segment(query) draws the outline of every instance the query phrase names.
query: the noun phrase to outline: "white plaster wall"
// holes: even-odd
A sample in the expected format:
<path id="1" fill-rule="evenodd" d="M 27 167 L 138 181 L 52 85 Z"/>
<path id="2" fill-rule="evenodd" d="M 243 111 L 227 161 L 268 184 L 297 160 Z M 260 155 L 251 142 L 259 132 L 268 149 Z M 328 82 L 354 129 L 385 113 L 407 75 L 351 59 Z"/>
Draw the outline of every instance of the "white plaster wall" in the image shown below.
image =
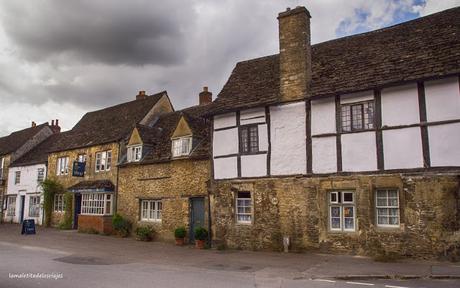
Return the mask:
<path id="1" fill-rule="evenodd" d="M 267 124 L 260 124 L 262 125 L 258 125 L 258 129 L 259 147 L 259 151 L 268 151 L 268 131 Z"/>
<path id="2" fill-rule="evenodd" d="M 222 130 L 218 131 L 214 131 L 213 138 L 213 156 L 218 156 L 234 154 L 238 153 L 238 130 L 236 127 L 231 129 Z"/>
<path id="3" fill-rule="evenodd" d="M 306 174 L 306 124 L 305 105 L 304 101 L 295 103 L 270 107 L 271 147 L 271 175 Z"/>
<path id="4" fill-rule="evenodd" d="M 313 173 L 332 173 L 337 172 L 337 165 L 336 136 L 330 137 L 312 138 L 312 165 Z"/>
<path id="5" fill-rule="evenodd" d="M 361 133 L 357 133 L 343 134 L 341 139 L 342 145 L 342 170 L 351 172 L 356 171 L 370 171 L 377 170 L 376 145 L 376 139 L 375 132 L 363 132 Z"/>
<path id="6" fill-rule="evenodd" d="M 236 156 L 234 157 L 222 158 L 214 159 L 214 178 L 217 179 L 221 179 L 236 178 L 238 174 L 237 173 L 237 158 Z"/>
<path id="7" fill-rule="evenodd" d="M 366 91 L 355 93 L 341 95 L 340 99 L 340 103 L 343 104 L 358 102 L 372 100 L 374 99 L 374 93 L 371 89 L 371 91 Z"/>
<path id="8" fill-rule="evenodd" d="M 312 101 L 311 110 L 311 131 L 312 135 L 315 135 L 329 133 L 336 133 L 335 103 L 335 98 L 328 98 Z"/>
<path id="9" fill-rule="evenodd" d="M 267 155 L 265 154 L 260 154 L 256 155 L 249 155 L 241 156 L 241 176 L 244 177 L 251 177 L 266 176 L 267 174 Z"/>
<path id="10" fill-rule="evenodd" d="M 384 164 L 385 170 L 392 169 L 423 168 L 423 153 L 420 128 L 418 127 L 390 130 L 383 131 Z"/>
<path id="11" fill-rule="evenodd" d="M 265 117 L 265 108 L 256 108 L 254 109 L 250 109 L 241 111 L 240 114 L 240 125 L 243 125 L 255 123 L 264 123 L 266 122 Z"/>
<path id="12" fill-rule="evenodd" d="M 217 129 L 229 127 L 236 126 L 236 113 L 229 113 L 225 114 L 219 115 L 214 116 L 213 120 L 214 124 L 214 129 Z"/>
<path id="13" fill-rule="evenodd" d="M 393 126 L 414 124 L 420 122 L 420 118 L 418 98 L 418 91 L 417 84 L 411 84 L 409 85 L 399 86 L 386 89 L 383 89 L 381 93 L 382 113 L 382 126 Z"/>
<path id="14" fill-rule="evenodd" d="M 432 81 L 428 81 L 424 83 L 425 87 L 425 93 L 427 117 L 427 121 L 438 121 L 456 119 L 460 119 L 460 95 L 458 77 L 451 77 L 449 78 Z"/>
<path id="15" fill-rule="evenodd" d="M 433 126 L 428 127 L 431 166 L 460 166 L 460 154 L 459 150 L 460 146 L 460 123 L 452 123 L 452 124 Z"/>
<path id="16" fill-rule="evenodd" d="M 16 204 L 16 214 L 13 218 L 6 216 L 6 210 L 4 220 L 9 222 L 9 221 L 13 220 L 13 222 L 18 223 L 19 219 L 21 204 L 20 195 L 25 196 L 24 213 L 24 219 L 34 219 L 37 224 L 42 225 L 43 209 L 41 209 L 39 217 L 29 217 L 29 200 L 30 196 L 36 196 L 40 195 L 41 197 L 40 201 L 43 203 L 43 197 L 42 193 L 43 191 L 41 187 L 37 181 L 38 172 L 38 168 L 44 168 L 46 178 L 46 174 L 47 168 L 45 164 L 39 164 L 35 165 L 26 166 L 18 167 L 10 167 L 8 173 L 9 173 L 8 178 L 7 195 L 17 195 Z M 14 183 L 15 173 L 17 171 L 21 171 L 21 176 L 19 185 Z"/>

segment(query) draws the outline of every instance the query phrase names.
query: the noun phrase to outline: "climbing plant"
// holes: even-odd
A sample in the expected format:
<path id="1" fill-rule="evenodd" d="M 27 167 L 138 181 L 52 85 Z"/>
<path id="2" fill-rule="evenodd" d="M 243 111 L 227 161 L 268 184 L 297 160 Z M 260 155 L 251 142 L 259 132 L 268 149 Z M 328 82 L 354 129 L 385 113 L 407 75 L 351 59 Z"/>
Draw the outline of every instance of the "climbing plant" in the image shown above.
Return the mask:
<path id="1" fill-rule="evenodd" d="M 59 227 L 60 229 L 69 230 L 67 229 L 72 229 L 72 224 L 73 218 L 72 220 L 72 215 L 73 207 L 72 209 L 73 199 L 73 194 L 67 191 L 64 195 L 64 199 L 65 207 L 63 220 L 60 222 Z"/>
<path id="2" fill-rule="evenodd" d="M 53 179 L 45 179 L 41 184 L 42 190 L 43 188 L 44 200 L 43 204 L 45 219 L 45 223 L 44 223 L 46 227 L 50 227 L 51 225 L 52 210 L 53 210 L 54 195 L 58 193 L 64 193 L 65 191 L 64 187 L 60 183 Z"/>

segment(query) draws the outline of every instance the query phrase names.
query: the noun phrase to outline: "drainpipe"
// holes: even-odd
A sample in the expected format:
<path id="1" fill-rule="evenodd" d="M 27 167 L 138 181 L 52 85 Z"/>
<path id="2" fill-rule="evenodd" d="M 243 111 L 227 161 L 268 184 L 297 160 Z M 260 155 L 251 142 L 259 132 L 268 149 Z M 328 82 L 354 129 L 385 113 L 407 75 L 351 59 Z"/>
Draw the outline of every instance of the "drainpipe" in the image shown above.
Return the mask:
<path id="1" fill-rule="evenodd" d="M 118 145 L 118 156 L 116 172 L 116 182 L 115 197 L 113 204 L 113 211 L 112 216 L 117 212 L 118 204 L 117 206 L 118 198 L 118 194 L 119 174 L 119 170 L 118 163 L 120 163 L 121 151 L 121 143 L 119 140 Z"/>

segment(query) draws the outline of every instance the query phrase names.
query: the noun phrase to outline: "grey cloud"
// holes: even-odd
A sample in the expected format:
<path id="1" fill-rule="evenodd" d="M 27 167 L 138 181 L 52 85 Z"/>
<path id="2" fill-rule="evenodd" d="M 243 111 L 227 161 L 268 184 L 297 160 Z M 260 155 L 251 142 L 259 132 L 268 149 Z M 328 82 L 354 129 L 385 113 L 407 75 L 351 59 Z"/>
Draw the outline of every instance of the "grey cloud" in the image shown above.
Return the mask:
<path id="1" fill-rule="evenodd" d="M 185 39 L 184 26 L 188 26 L 193 19 L 193 12 L 189 6 L 181 5 L 177 0 L 169 1 L 98 1 L 93 0 L 79 1 L 68 1 L 53 0 L 49 1 L 13 1 L 3 2 L 1 7 L 2 13 L 1 21 L 6 34 L 18 47 L 20 54 L 29 61 L 38 62 L 47 61 L 51 58 L 62 59 L 67 62 L 73 60 L 78 62 L 135 65 L 155 64 L 160 65 L 170 65 L 177 64 L 184 60 L 186 52 L 183 48 Z"/>

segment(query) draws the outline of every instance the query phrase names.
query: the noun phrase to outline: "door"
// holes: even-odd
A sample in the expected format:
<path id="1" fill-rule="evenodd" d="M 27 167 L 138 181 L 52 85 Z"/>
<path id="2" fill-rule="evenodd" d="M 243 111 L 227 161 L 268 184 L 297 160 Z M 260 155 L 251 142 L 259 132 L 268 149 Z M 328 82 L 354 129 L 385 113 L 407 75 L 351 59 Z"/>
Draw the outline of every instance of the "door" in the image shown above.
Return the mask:
<path id="1" fill-rule="evenodd" d="M 77 193 L 76 195 L 75 193 L 75 205 L 73 221 L 73 229 L 78 229 L 78 217 L 81 212 L 81 201 L 82 197 L 81 194 Z"/>
<path id="2" fill-rule="evenodd" d="M 190 243 L 194 243 L 195 241 L 194 232 L 195 228 L 200 227 L 204 227 L 205 223 L 204 197 L 200 197 L 198 198 L 190 198 L 190 229 L 189 233 L 190 237 Z"/>
<path id="3" fill-rule="evenodd" d="M 23 196 L 20 196 L 20 204 L 19 219 L 19 223 L 22 223 L 24 219 L 24 215 L 25 201 L 25 195 L 21 195 Z"/>

